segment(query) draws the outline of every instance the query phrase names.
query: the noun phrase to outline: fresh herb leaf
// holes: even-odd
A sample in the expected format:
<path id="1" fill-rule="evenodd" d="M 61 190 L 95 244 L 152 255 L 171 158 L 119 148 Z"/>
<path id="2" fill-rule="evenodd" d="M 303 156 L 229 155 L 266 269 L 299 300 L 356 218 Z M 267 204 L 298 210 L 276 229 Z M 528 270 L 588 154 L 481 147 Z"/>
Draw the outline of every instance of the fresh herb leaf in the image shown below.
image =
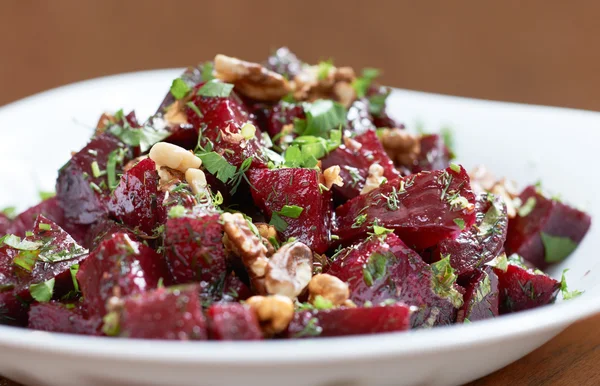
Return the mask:
<path id="1" fill-rule="evenodd" d="M 365 97 L 370 86 L 374 79 L 380 75 L 380 70 L 373 68 L 366 68 L 362 70 L 362 76 L 357 78 L 353 81 L 352 85 L 358 97 L 361 98 Z"/>
<path id="2" fill-rule="evenodd" d="M 108 156 L 106 170 L 109 189 L 112 191 L 117 188 L 119 183 L 117 179 L 116 171 L 116 167 L 118 159 L 118 150 L 113 150 Z"/>
<path id="3" fill-rule="evenodd" d="M 465 228 L 465 221 L 461 218 L 456 218 L 452 221 L 461 229 L 459 230 L 464 230 Z"/>
<path id="4" fill-rule="evenodd" d="M 552 236 L 542 231 L 540 235 L 544 246 L 545 252 L 545 261 L 548 263 L 556 263 L 562 261 L 567 257 L 578 247 L 578 243 L 574 242 L 574 241 L 567 237 Z"/>
<path id="5" fill-rule="evenodd" d="M 450 165 L 450 169 L 457 173 L 460 173 L 461 169 L 461 168 L 458 164 L 452 163 Z"/>
<path id="6" fill-rule="evenodd" d="M 56 196 L 56 193 L 53 191 L 39 191 L 38 193 L 41 200 L 42 201 L 52 198 Z"/>
<path id="7" fill-rule="evenodd" d="M 171 218 L 180 218 L 186 215 L 186 208 L 181 205 L 177 205 L 172 207 L 171 207 L 168 213 L 168 217 Z"/>
<path id="8" fill-rule="evenodd" d="M 213 74 L 214 66 L 213 62 L 208 61 L 208 62 L 203 63 L 201 72 L 202 80 L 205 82 L 215 79 Z"/>
<path id="9" fill-rule="evenodd" d="M 477 303 L 482 302 L 485 298 L 487 296 L 491 293 L 491 282 L 490 278 L 488 274 L 482 271 L 482 273 L 484 276 L 483 280 L 481 280 L 479 285 L 474 295 L 474 301 Z"/>
<path id="10" fill-rule="evenodd" d="M 170 88 L 171 93 L 175 99 L 179 100 L 185 98 L 191 89 L 184 80 L 180 78 L 175 78 L 177 79 L 174 79 Z"/>
<path id="11" fill-rule="evenodd" d="M 37 261 L 38 253 L 33 251 L 21 251 L 15 256 L 13 260 L 13 264 L 22 268 L 31 273 Z"/>
<path id="12" fill-rule="evenodd" d="M 202 165 L 212 174 L 216 176 L 216 178 L 225 183 L 235 176 L 236 171 L 236 167 L 232 165 L 221 155 L 213 151 L 201 154 L 196 154 L 202 161 Z"/>
<path id="13" fill-rule="evenodd" d="M 52 230 L 52 226 L 50 224 L 40 223 L 38 225 L 39 230 L 47 231 L 51 231 Z"/>
<path id="14" fill-rule="evenodd" d="M 314 317 L 308 321 L 308 322 L 302 331 L 298 332 L 299 333 L 294 334 L 294 338 L 309 337 L 313 337 L 318 336 L 322 333 L 322 329 L 323 328 L 318 325 L 318 319 Z"/>
<path id="15" fill-rule="evenodd" d="M 432 288 L 435 293 L 450 300 L 454 307 L 457 308 L 461 307 L 463 303 L 463 298 L 461 293 L 457 291 L 454 287 L 457 277 L 450 263 L 450 255 L 442 256 L 442 259 L 430 265 L 432 270 L 431 285 Z"/>
<path id="16" fill-rule="evenodd" d="M 202 113 L 193 101 L 188 101 L 187 103 L 186 101 L 186 106 L 194 112 L 199 118 L 203 118 L 203 114 Z"/>
<path id="17" fill-rule="evenodd" d="M 394 232 L 394 230 L 393 229 L 389 229 L 378 225 L 373 224 L 373 231 L 376 236 L 381 236 L 389 234 Z"/>
<path id="18" fill-rule="evenodd" d="M 171 133 L 167 128 L 157 129 L 149 125 L 145 125 L 140 128 L 133 128 L 127 124 L 121 125 L 114 124 L 110 127 L 109 131 L 127 145 L 134 147 L 139 147 L 141 152 L 144 153 L 149 150 L 152 146 L 168 137 Z"/>
<path id="19" fill-rule="evenodd" d="M 391 92 L 389 89 L 383 94 L 377 94 L 369 97 L 369 110 L 371 114 L 377 117 L 382 115 L 385 111 L 386 102 L 387 98 Z"/>
<path id="20" fill-rule="evenodd" d="M 506 272 L 508 267 L 509 262 L 508 261 L 507 256 L 505 253 L 501 253 L 503 254 L 496 256 L 494 259 L 484 264 L 503 271 Z"/>
<path id="21" fill-rule="evenodd" d="M 330 59 L 326 61 L 319 62 L 317 66 L 317 76 L 319 80 L 324 80 L 328 78 L 330 71 L 334 68 L 333 63 L 331 59 Z"/>
<path id="22" fill-rule="evenodd" d="M 212 79 L 204 84 L 198 91 L 197 94 L 198 96 L 209 97 L 220 97 L 224 98 L 228 97 L 233 89 L 234 85 L 233 84 L 225 83 L 215 79 Z"/>
<path id="23" fill-rule="evenodd" d="M 329 131 L 338 129 L 346 124 L 346 117 L 347 113 L 345 108 L 340 104 L 331 100 L 323 100 L 321 99 L 309 104 L 305 104 L 306 126 L 304 130 L 298 134 L 305 135 L 309 135 L 327 138 L 329 137 Z"/>
<path id="24" fill-rule="evenodd" d="M 15 218 L 17 214 L 16 207 L 12 206 L 14 207 L 7 207 L 0 210 L 0 214 L 1 213 L 5 216 L 10 219 L 14 219 Z"/>
<path id="25" fill-rule="evenodd" d="M 80 267 L 79 264 L 72 264 L 69 269 L 73 284 L 75 291 L 78 292 L 80 291 L 78 282 L 76 276 Z"/>
<path id="26" fill-rule="evenodd" d="M 318 310 L 324 310 L 333 308 L 334 306 L 333 302 L 331 300 L 327 299 L 320 295 L 318 295 L 314 298 L 313 303 L 314 307 Z"/>
<path id="27" fill-rule="evenodd" d="M 367 219 L 367 215 L 365 212 L 364 214 L 358 215 L 355 219 L 354 223 L 352 224 L 351 228 L 359 228 L 364 224 Z"/>
<path id="28" fill-rule="evenodd" d="M 120 316 L 118 312 L 113 311 L 106 314 L 103 318 L 103 325 L 102 330 L 106 336 L 118 336 L 120 332 Z"/>
<path id="29" fill-rule="evenodd" d="M 496 199 L 491 201 L 492 204 L 488 210 L 485 214 L 481 224 L 479 227 L 478 236 L 486 236 L 491 235 L 498 231 L 498 227 L 501 221 L 505 221 L 505 217 L 503 213 L 502 203 Z"/>
<path id="30" fill-rule="evenodd" d="M 29 291 L 33 299 L 41 303 L 45 302 L 49 302 L 52 298 L 55 283 L 55 279 L 53 278 L 44 282 L 30 285 Z"/>
<path id="31" fill-rule="evenodd" d="M 269 224 L 275 227 L 276 231 L 283 232 L 287 229 L 288 225 L 286 221 L 282 219 L 280 215 L 277 212 L 273 212 Z"/>
<path id="32" fill-rule="evenodd" d="M 280 216 L 282 216 L 295 219 L 299 217 L 305 209 L 301 207 L 294 205 L 284 205 L 281 210 L 277 212 Z"/>
<path id="33" fill-rule="evenodd" d="M 569 271 L 569 269 L 564 269 L 562 273 L 560 285 L 560 290 L 564 301 L 565 300 L 570 300 L 579 296 L 584 292 L 582 291 L 576 290 L 570 291 L 568 290 L 565 273 Z"/>
<path id="34" fill-rule="evenodd" d="M 518 215 L 521 217 L 525 217 L 529 215 L 534 209 L 536 205 L 537 202 L 536 197 L 533 196 L 528 198 L 524 204 L 518 209 Z"/>
<path id="35" fill-rule="evenodd" d="M 23 240 L 19 237 L 11 234 L 12 235 L 6 235 L 0 239 L 0 245 L 4 244 L 12 248 L 24 251 L 33 251 L 38 249 L 43 246 L 43 242 L 35 241 L 35 242 L 24 239 Z"/>
<path id="36" fill-rule="evenodd" d="M 391 263 L 395 261 L 395 256 L 391 254 L 387 254 L 385 255 L 375 252 L 369 258 L 363 269 L 363 280 L 369 287 L 373 285 L 376 281 L 384 278 L 387 274 L 387 268 Z"/>

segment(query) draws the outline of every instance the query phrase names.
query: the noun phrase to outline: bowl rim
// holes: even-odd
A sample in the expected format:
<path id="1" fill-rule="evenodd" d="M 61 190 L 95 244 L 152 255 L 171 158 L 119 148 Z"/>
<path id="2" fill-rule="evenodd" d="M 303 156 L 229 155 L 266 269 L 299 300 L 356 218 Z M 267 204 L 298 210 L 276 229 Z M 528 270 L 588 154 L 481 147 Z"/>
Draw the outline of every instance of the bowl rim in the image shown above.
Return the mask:
<path id="1" fill-rule="evenodd" d="M 300 340 L 284 340 L 249 342 L 225 342 L 209 341 L 183 342 L 95 337 L 45 332 L 0 325 L 0 347 L 21 349 L 79 357 L 90 357 L 114 361 L 126 361 L 225 364 L 263 366 L 317 362 L 321 363 L 364 359 L 370 357 L 387 357 L 407 355 L 419 355 L 434 351 L 448 351 L 476 345 L 490 344 L 500 340 L 553 330 L 557 332 L 572 322 L 600 312 L 600 303 L 595 296 L 584 294 L 576 299 L 466 325 L 453 325 L 424 330 L 368 335 Z M 164 77 L 176 77 L 183 69 L 159 69 L 118 74 L 90 79 L 62 86 L 32 95 L 0 107 L 0 115 L 26 104 L 37 103 L 58 94 L 112 81 L 127 81 L 139 77 L 159 76 Z M 583 110 L 512 103 L 451 96 L 414 91 L 393 89 L 397 91 L 478 104 L 506 108 L 530 108 L 589 114 L 600 120 L 600 113 Z"/>

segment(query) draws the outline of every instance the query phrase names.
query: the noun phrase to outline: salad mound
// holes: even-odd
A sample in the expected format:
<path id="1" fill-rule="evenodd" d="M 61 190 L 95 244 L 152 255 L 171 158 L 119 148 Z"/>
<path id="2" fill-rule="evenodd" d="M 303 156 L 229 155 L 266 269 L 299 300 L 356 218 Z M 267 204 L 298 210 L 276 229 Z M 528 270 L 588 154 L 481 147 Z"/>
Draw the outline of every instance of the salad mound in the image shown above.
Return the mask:
<path id="1" fill-rule="evenodd" d="M 309 66 L 283 47 L 261 64 L 222 55 L 189 69 L 174 81 L 156 113 L 141 124 L 134 112 L 103 113 L 89 143 L 59 169 L 55 195 L 46 195 L 41 203 L 18 215 L 8 209 L 0 212 L 0 323 L 39 330 L 110 337 L 179 340 L 246 340 L 311 338 L 400 331 L 477 321 L 553 303 L 560 291 L 564 300 L 581 293 L 567 290 L 564 274 L 560 282 L 540 271 L 567 258 L 583 239 L 591 224 L 591 216 L 543 192 L 539 185 L 526 187 L 520 194 L 507 179 L 497 179 L 482 167 L 469 171 L 455 162 L 448 130 L 440 134 L 412 134 L 385 112 L 390 89 L 377 84 L 378 70 L 365 68 L 359 76 L 351 67 L 336 67 L 330 60 Z"/>

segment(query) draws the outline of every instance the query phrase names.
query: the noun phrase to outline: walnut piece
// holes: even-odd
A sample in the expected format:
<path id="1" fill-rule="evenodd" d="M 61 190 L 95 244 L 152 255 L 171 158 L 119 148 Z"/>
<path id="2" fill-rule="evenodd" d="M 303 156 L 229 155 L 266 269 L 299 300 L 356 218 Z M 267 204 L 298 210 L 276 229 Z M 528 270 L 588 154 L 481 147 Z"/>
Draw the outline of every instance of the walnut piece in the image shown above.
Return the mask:
<path id="1" fill-rule="evenodd" d="M 184 173 L 190 168 L 197 169 L 202 165 L 202 161 L 193 152 L 176 145 L 164 142 L 159 142 L 152 146 L 149 156 L 156 164 L 158 168 L 164 166 L 177 170 Z"/>
<path id="2" fill-rule="evenodd" d="M 235 254 L 240 257 L 248 273 L 252 285 L 256 292 L 262 294 L 266 293 L 264 284 L 265 278 L 265 272 L 269 261 L 267 258 L 268 251 L 262 241 L 251 229 L 247 221 L 241 213 L 222 213 L 221 218 L 225 234 L 223 240 L 225 247 Z"/>
<path id="3" fill-rule="evenodd" d="M 370 165 L 368 172 L 368 176 L 362 189 L 361 188 L 360 194 L 366 194 L 376 189 L 385 181 L 385 177 L 383 177 L 384 170 L 382 166 L 377 163 L 374 163 Z"/>
<path id="4" fill-rule="evenodd" d="M 498 180 L 488 169 L 481 165 L 471 170 L 469 174 L 471 181 L 471 185 L 475 193 L 484 193 L 488 192 L 500 197 L 503 199 L 507 207 L 507 214 L 509 218 L 515 218 L 518 210 L 518 192 L 516 184 L 512 181 L 503 178 Z"/>
<path id="5" fill-rule="evenodd" d="M 341 187 L 344 183 L 340 175 L 341 168 L 337 164 L 328 168 L 323 171 L 324 184 L 329 190 L 334 185 Z"/>
<path id="6" fill-rule="evenodd" d="M 266 268 L 265 285 L 267 293 L 281 295 L 294 299 L 301 293 L 311 280 L 313 267 L 313 254 L 309 247 L 299 241 L 295 241 L 291 243 L 283 245 L 270 259 Z"/>
<path id="7" fill-rule="evenodd" d="M 294 304 L 290 298 L 278 295 L 273 295 L 269 296 L 252 296 L 246 300 L 246 304 L 250 306 L 255 311 L 262 330 L 265 335 L 270 336 L 282 332 L 286 329 L 293 318 L 294 314 Z"/>
<path id="8" fill-rule="evenodd" d="M 300 71 L 294 78 L 294 99 L 302 101 L 314 101 L 318 99 L 334 99 L 339 102 L 347 108 L 356 100 L 356 93 L 352 85 L 356 77 L 353 69 L 349 67 L 338 67 L 331 66 L 327 74 L 321 74 L 319 66 L 307 66 Z"/>
<path id="9" fill-rule="evenodd" d="M 308 285 L 309 295 L 309 302 L 313 304 L 317 296 L 321 296 L 327 300 L 331 301 L 334 306 L 338 306 L 345 305 L 349 298 L 350 294 L 349 286 L 339 278 L 328 274 L 316 274 L 311 280 Z"/>
<path id="10" fill-rule="evenodd" d="M 276 101 L 280 99 L 291 92 L 291 87 L 289 83 L 283 76 L 265 68 L 261 64 L 244 61 L 239 59 L 219 54 L 214 58 L 214 69 L 216 78 L 228 83 L 233 83 L 237 91 L 244 95 L 257 100 L 264 101 Z"/>
<path id="11" fill-rule="evenodd" d="M 385 128 L 379 130 L 381 142 L 386 152 L 394 162 L 396 165 L 409 166 L 413 165 L 421 151 L 420 141 L 419 137 L 411 134 L 404 130 L 397 128 Z"/>
<path id="12" fill-rule="evenodd" d="M 188 120 L 184 110 L 185 104 L 187 100 L 180 99 L 182 100 L 177 100 L 170 105 L 165 109 L 164 118 L 169 124 L 174 125 L 188 124 Z"/>

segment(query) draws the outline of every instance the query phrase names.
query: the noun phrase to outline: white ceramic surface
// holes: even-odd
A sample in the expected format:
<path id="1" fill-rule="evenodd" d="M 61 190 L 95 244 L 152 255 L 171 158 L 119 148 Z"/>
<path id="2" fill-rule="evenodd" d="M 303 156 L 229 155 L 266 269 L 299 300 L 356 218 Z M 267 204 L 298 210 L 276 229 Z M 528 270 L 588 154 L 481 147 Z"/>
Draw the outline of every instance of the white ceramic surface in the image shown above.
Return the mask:
<path id="1" fill-rule="evenodd" d="M 595 224 L 575 254 L 550 272 L 558 278 L 562 269 L 569 266 L 569 285 L 587 292 L 575 300 L 492 320 L 422 331 L 347 338 L 249 343 L 195 342 L 191 343 L 139 341 L 81 337 L 36 332 L 0 326 L 0 373 L 29 385 L 93 385 L 116 384 L 151 385 L 260 385 L 264 386 L 361 385 L 446 385 L 459 384 L 480 377 L 504 366 L 540 346 L 576 320 L 600 311 L 599 231 Z M 541 179 L 549 190 L 561 193 L 563 198 L 588 210 L 595 219 L 600 218 L 600 180 L 595 166 L 600 146 L 600 113 L 484 101 L 397 90 L 391 95 L 390 108 L 393 115 L 413 127 L 417 121 L 434 130 L 445 124 L 453 128 L 460 160 L 468 167 L 483 163 L 500 175 L 508 175 L 523 184 Z M 14 204 L 21 208 L 36 203 L 38 189 L 52 189 L 58 168 L 68 159 L 70 150 L 77 150 L 85 144 L 101 112 L 135 108 L 141 118 L 153 113 L 178 70 L 161 70 L 120 75 L 78 83 L 46 92 L 0 108 L 0 154 L 2 182 L 0 206 Z"/>

